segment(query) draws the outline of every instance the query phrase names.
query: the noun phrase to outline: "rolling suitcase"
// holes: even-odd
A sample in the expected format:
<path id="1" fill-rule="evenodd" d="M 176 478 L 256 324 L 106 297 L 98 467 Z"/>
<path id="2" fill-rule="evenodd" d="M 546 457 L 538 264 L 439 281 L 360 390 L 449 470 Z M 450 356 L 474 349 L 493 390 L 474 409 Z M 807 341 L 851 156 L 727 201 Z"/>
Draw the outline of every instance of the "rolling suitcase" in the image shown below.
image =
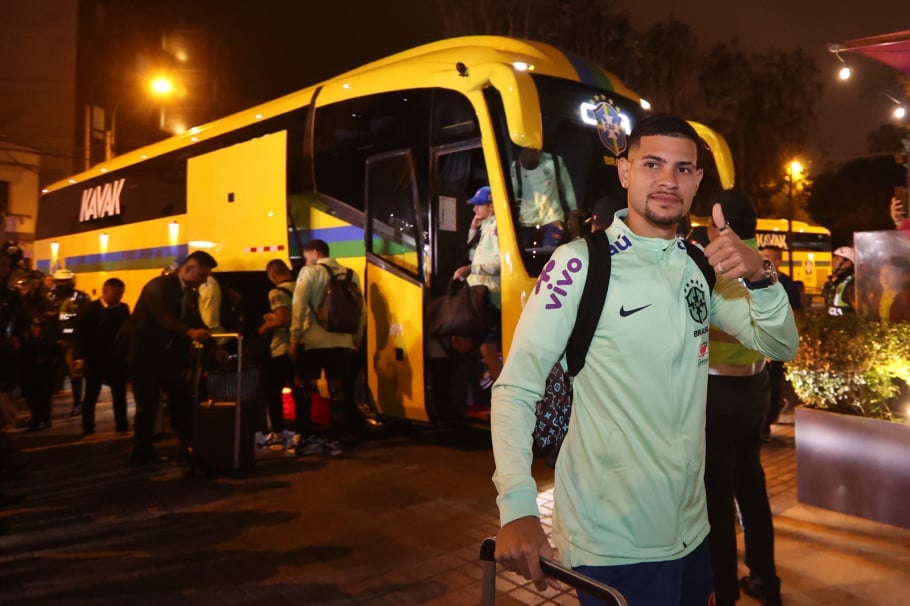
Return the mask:
<path id="1" fill-rule="evenodd" d="M 611 587 L 549 560 L 541 559 L 540 563 L 544 573 L 576 589 L 591 595 L 610 606 L 628 606 L 627 602 L 619 591 Z M 496 582 L 495 537 L 488 537 L 482 542 L 480 550 L 480 557 L 483 566 L 482 577 L 482 606 L 491 606 L 495 605 Z"/>
<path id="2" fill-rule="evenodd" d="M 252 470 L 254 460 L 254 420 L 260 385 L 258 368 L 244 368 L 242 352 L 243 336 L 238 333 L 218 333 L 212 335 L 213 339 L 237 339 L 236 369 L 225 372 L 216 371 L 206 373 L 202 367 L 201 356 L 194 369 L 196 374 L 193 379 L 198 394 L 203 387 L 202 396 L 195 407 L 193 449 L 193 467 L 206 473 L 228 474 Z"/>

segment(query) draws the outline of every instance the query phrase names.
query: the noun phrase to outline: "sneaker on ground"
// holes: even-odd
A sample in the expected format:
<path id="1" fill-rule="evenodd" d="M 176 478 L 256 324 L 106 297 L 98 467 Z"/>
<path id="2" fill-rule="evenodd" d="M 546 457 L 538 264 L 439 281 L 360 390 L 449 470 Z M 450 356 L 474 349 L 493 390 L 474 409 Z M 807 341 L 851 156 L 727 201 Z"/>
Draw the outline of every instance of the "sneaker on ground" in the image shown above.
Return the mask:
<path id="1" fill-rule="evenodd" d="M 258 430 L 255 434 L 255 444 L 257 448 L 265 448 L 268 443 L 268 439 L 269 435 L 266 433 Z"/>
<path id="2" fill-rule="evenodd" d="M 303 442 L 302 437 L 296 433 L 292 433 L 291 437 L 288 438 L 285 443 L 285 454 L 289 456 L 293 456 L 297 454 Z"/>
<path id="3" fill-rule="evenodd" d="M 270 432 L 267 437 L 266 446 L 270 446 L 280 445 L 283 449 L 284 445 L 284 442 L 279 434 L 275 432 Z"/>
<path id="4" fill-rule="evenodd" d="M 325 440 L 315 435 L 311 435 L 306 440 L 301 440 L 296 449 L 296 454 L 301 455 L 311 455 L 321 453 L 324 451 L 325 445 Z"/>
<path id="5" fill-rule="evenodd" d="M 294 443 L 294 440 L 297 435 L 295 432 L 288 430 L 282 430 L 279 436 L 281 443 L 286 449 L 291 448 Z"/>
<path id="6" fill-rule="evenodd" d="M 341 455 L 343 452 L 342 444 L 338 441 L 330 441 L 325 443 L 325 455 L 332 457 Z"/>

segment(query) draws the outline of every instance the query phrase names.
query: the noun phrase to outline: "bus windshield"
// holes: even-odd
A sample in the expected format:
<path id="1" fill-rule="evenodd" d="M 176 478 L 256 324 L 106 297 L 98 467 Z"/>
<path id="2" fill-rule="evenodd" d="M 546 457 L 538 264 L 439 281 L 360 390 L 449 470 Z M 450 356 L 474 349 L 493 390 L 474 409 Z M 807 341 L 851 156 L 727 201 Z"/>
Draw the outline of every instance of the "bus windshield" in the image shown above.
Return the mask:
<path id="1" fill-rule="evenodd" d="M 503 169 L 509 189 L 513 219 L 527 272 L 531 277 L 536 277 L 556 246 L 591 228 L 583 222 L 599 199 L 622 192 L 616 169 L 617 157 L 625 151 L 628 134 L 643 114 L 640 104 L 615 93 L 554 77 L 533 75 L 539 95 L 544 141 L 542 154 L 519 147 L 505 137 L 505 130 L 500 128 Z"/>

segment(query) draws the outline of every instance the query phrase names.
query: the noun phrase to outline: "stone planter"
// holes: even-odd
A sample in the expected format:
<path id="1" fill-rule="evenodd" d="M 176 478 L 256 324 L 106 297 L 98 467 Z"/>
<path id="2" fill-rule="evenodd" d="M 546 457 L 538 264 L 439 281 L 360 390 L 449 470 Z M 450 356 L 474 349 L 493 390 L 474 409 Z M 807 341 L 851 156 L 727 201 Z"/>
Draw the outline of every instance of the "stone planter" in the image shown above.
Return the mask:
<path id="1" fill-rule="evenodd" d="M 910 529 L 910 507 L 906 501 L 910 492 L 910 425 L 831 412 L 822 410 L 799 407 L 795 410 L 795 423 L 798 500 L 802 503 Z"/>

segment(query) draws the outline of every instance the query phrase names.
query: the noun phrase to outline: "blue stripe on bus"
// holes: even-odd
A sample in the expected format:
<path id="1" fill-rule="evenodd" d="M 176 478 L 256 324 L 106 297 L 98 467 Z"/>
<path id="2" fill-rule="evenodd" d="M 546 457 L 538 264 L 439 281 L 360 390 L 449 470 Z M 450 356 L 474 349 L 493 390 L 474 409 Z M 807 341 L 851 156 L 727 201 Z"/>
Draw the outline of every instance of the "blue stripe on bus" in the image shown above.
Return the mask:
<path id="1" fill-rule="evenodd" d="M 363 241 L 364 235 L 364 229 L 349 225 L 341 227 L 322 228 L 306 230 L 301 230 L 301 233 L 308 234 L 310 239 L 320 239 L 330 244 L 334 242 Z"/>
<path id="2" fill-rule="evenodd" d="M 187 244 L 176 245 L 93 254 L 77 256 L 69 256 L 62 259 L 60 265 L 77 273 L 85 273 L 101 271 L 112 271 L 130 269 L 163 269 L 171 264 L 179 257 L 184 257 L 189 253 Z M 39 270 L 46 273 L 50 272 L 50 259 L 39 259 L 36 265 Z"/>

